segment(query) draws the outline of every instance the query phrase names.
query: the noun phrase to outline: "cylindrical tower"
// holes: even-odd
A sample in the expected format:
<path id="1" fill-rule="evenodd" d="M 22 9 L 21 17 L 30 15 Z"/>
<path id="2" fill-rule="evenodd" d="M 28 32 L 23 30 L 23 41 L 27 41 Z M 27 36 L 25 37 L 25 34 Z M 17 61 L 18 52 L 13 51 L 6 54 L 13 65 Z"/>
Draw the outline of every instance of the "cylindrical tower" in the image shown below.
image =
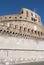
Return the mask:
<path id="1" fill-rule="evenodd" d="M 23 63 L 32 62 L 36 62 L 44 60 L 44 28 L 42 24 L 40 16 L 36 13 L 32 11 L 25 8 L 22 8 L 19 14 L 15 14 L 11 15 L 0 16 L 0 61 L 3 65 L 3 62 L 5 65 L 5 63 L 9 65 L 10 64 L 14 65 L 12 64 L 16 63 L 14 64 Z"/>

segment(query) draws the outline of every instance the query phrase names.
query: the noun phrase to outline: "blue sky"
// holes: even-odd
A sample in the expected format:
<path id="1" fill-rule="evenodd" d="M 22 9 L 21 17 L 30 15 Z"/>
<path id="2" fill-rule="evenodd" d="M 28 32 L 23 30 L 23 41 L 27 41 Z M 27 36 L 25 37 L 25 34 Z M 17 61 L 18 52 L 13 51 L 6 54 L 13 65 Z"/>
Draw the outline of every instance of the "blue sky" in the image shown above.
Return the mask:
<path id="1" fill-rule="evenodd" d="M 0 0 L 0 16 L 3 15 L 14 14 L 18 13 L 21 8 L 26 8 L 30 9 L 34 11 L 34 9 L 35 9 L 37 13 L 41 16 L 43 25 L 44 23 L 44 0 Z"/>

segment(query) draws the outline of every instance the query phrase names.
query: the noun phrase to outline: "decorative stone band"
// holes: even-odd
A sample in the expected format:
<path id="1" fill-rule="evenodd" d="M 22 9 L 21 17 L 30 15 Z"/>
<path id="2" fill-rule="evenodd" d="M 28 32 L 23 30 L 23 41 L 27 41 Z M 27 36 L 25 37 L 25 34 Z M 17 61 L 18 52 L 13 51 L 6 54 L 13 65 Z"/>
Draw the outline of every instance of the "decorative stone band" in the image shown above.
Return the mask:
<path id="1" fill-rule="evenodd" d="M 2 49 L 4 48 L 0 49 L 1 52 L 6 51 L 31 51 L 40 52 L 44 52 L 44 50 L 40 50 L 34 49 Z"/>
<path id="2" fill-rule="evenodd" d="M 23 31 L 21 26 L 20 29 L 17 29 L 17 26 L 14 27 L 16 28 L 4 26 L 0 26 L 0 35 L 10 36 L 21 37 L 26 38 L 30 38 L 43 39 L 44 41 L 44 33 L 42 32 L 32 30 L 34 29 L 30 29 L 28 28 L 29 29 L 24 28 Z"/>

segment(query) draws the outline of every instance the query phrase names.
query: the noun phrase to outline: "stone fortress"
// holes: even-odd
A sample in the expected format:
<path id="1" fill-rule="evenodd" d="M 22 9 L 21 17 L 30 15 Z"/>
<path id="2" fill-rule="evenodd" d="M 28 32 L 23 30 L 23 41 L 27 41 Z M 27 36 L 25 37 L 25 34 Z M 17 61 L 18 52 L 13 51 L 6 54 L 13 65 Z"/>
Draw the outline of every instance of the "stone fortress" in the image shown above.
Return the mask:
<path id="1" fill-rule="evenodd" d="M 11 65 L 20 63 L 33 62 L 37 62 L 39 61 L 37 60 L 42 61 L 44 60 L 44 28 L 41 21 L 41 17 L 36 13 L 28 9 L 24 8 L 22 8 L 19 13 L 20 14 L 16 14 L 10 15 L 0 16 L 0 64 L 2 64 L 6 65 L 6 64 L 10 65 L 13 64 Z"/>
<path id="2" fill-rule="evenodd" d="M 30 37 L 31 36 L 32 37 L 44 39 L 44 32 L 43 25 L 42 25 L 40 16 L 34 12 L 33 12 L 30 10 L 24 8 L 22 9 L 21 9 L 20 13 L 15 15 L 9 15 L 5 16 L 7 15 L 3 16 L 0 16 L 0 32 L 5 33 L 5 32 L 10 35 L 21 35 L 26 37 Z"/>

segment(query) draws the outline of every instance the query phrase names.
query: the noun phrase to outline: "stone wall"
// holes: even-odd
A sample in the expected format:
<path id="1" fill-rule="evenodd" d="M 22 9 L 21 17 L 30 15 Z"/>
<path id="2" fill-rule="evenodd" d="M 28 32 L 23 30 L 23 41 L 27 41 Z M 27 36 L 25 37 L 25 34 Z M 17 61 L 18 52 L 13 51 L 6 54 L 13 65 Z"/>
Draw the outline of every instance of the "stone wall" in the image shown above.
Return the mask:
<path id="1" fill-rule="evenodd" d="M 30 38 L 30 39 L 19 38 L 15 37 L 17 38 L 13 37 L 4 37 L 0 36 L 0 59 L 8 59 L 21 60 L 25 60 L 26 62 L 26 59 L 31 61 L 36 60 L 37 61 L 42 59 L 43 61 L 44 57 L 44 40 L 39 40 Z"/>

